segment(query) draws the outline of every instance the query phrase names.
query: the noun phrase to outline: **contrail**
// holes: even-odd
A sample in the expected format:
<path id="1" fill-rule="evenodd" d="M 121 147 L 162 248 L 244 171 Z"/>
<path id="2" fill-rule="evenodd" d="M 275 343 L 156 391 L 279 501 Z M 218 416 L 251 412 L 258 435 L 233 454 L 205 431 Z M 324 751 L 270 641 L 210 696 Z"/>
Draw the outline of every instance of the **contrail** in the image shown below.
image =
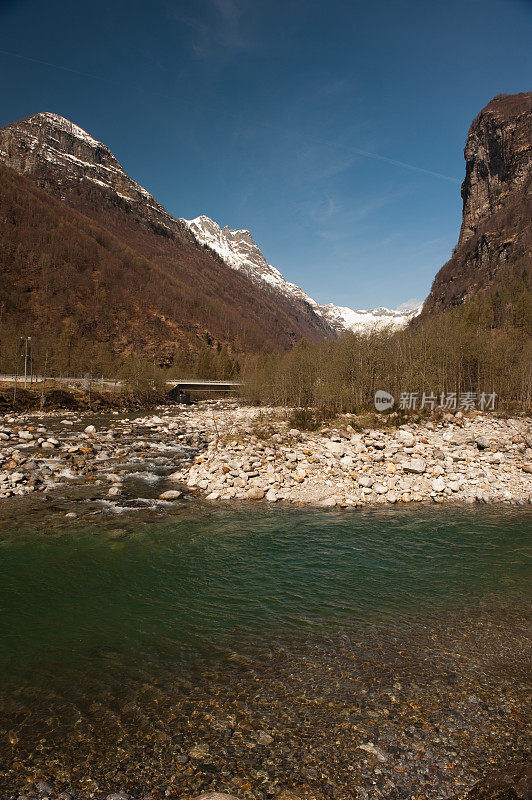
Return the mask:
<path id="1" fill-rule="evenodd" d="M 394 165 L 442 179 L 459 184 L 462 182 L 459 179 L 420 167 L 404 162 L 392 159 L 388 157 L 374 153 L 357 149 L 355 147 L 354 152 L 360 155 L 389 163 Z"/>
<path id="2" fill-rule="evenodd" d="M 121 81 L 110 79 L 107 77 L 90 73 L 75 69 L 62 65 L 31 57 L 21 54 L 0 49 L 0 54 L 6 55 L 49 67 L 57 69 L 74 74 L 86 77 L 118 87 L 123 88 L 123 84 Z M 157 95 L 167 100 L 175 100 L 174 96 L 157 91 Z"/>
<path id="3" fill-rule="evenodd" d="M 371 152 L 353 148 L 353 151 L 359 155 L 381 161 L 413 171 L 452 182 L 458 184 L 462 184 L 459 179 L 404 162 Z M 108 83 L 118 86 L 122 86 L 121 82 L 110 80 L 109 78 L 92 74 L 54 63 L 1 49 L 0 53 L 9 56 L 29 61 L 34 63 L 43 65 Z M 164 96 L 169 98 L 168 94 Z"/>
<path id="4" fill-rule="evenodd" d="M 9 56 L 29 61 L 35 63 L 58 69 L 79 75 L 106 82 L 115 83 L 120 86 L 119 82 L 111 81 L 108 78 L 88 73 L 65 66 L 49 62 L 24 55 L 0 49 L 0 53 Z"/>

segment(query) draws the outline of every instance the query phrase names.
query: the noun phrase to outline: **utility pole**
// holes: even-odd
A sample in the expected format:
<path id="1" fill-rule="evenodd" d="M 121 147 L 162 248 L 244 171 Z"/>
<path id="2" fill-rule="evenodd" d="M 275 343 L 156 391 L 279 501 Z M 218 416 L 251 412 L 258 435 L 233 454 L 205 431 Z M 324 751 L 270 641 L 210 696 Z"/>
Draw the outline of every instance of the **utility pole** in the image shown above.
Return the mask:
<path id="1" fill-rule="evenodd" d="M 27 387 L 27 376 L 28 354 L 28 342 L 31 342 L 31 337 L 21 337 L 21 340 L 25 340 L 25 344 L 24 367 L 24 389 L 28 388 Z"/>

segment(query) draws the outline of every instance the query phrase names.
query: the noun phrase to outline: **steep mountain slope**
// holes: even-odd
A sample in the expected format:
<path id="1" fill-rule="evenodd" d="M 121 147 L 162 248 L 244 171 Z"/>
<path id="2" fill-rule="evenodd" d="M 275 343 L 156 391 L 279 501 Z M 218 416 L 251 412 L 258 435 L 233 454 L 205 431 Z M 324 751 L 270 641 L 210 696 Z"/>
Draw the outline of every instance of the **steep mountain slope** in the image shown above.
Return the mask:
<path id="1" fill-rule="evenodd" d="M 84 351 L 78 360 L 88 370 L 94 357 L 111 364 L 114 355 L 128 353 L 155 355 L 158 363 L 171 364 L 179 351 L 197 351 L 206 345 L 228 344 L 236 351 L 255 352 L 290 347 L 290 336 L 301 338 L 291 309 L 284 310 L 277 299 L 257 290 L 253 284 L 193 244 L 181 245 L 177 265 L 173 239 L 154 240 L 153 234 L 141 234 L 133 225 L 114 236 L 109 223 L 104 225 L 64 204 L 24 177 L 0 164 L 0 355 L 23 335 L 32 335 L 43 356 L 75 347 Z"/>
<path id="2" fill-rule="evenodd" d="M 278 269 L 268 264 L 264 256 L 254 241 L 249 230 L 232 230 L 225 226 L 222 230 L 218 224 L 204 214 L 192 220 L 180 220 L 192 233 L 197 241 L 215 251 L 232 268 L 244 274 L 261 285 L 267 284 L 273 287 L 286 297 L 295 298 L 311 305 L 315 310 L 319 310 L 319 305 L 298 286 L 287 281 Z"/>
<path id="3" fill-rule="evenodd" d="M 0 292 L 4 294 L 4 322 L 11 317 L 27 329 L 36 324 L 29 309 L 40 306 L 39 320 L 46 311 L 48 324 L 60 331 L 66 317 L 73 320 L 91 341 L 103 336 L 117 349 L 152 351 L 164 347 L 164 361 L 171 361 L 176 344 L 197 350 L 205 341 L 215 344 L 227 344 L 235 351 L 255 351 L 288 347 L 302 337 L 317 340 L 332 335 L 332 328 L 303 301 L 264 289 L 227 266 L 218 255 L 200 245 L 185 225 L 170 215 L 146 190 L 130 179 L 109 149 L 78 127 L 58 115 L 44 113 L 36 115 L 0 129 L 0 162 L 4 163 L 0 212 L 4 221 Z M 34 230 L 29 265 L 47 263 L 48 289 L 44 302 L 40 271 L 22 266 L 18 253 L 27 250 L 28 230 Z M 100 297 L 98 317 L 87 328 L 87 318 L 96 295 Z M 68 283 L 59 291 L 57 287 L 65 278 L 65 260 L 69 262 Z M 90 262 L 90 268 L 85 273 L 79 264 Z M 63 240 L 62 225 L 68 232 L 68 241 Z M 69 242 L 73 242 L 68 258 L 65 252 Z M 32 180 L 31 185 L 15 172 Z M 35 191 L 35 183 L 45 191 Z M 114 274 L 107 266 L 114 263 Z"/>
<path id="4" fill-rule="evenodd" d="M 459 240 L 451 258 L 436 275 L 429 295 L 424 304 L 421 317 L 463 304 L 482 291 L 496 291 L 500 285 L 509 282 L 525 288 L 530 286 L 530 272 L 532 265 L 532 92 L 513 95 L 502 95 L 495 98 L 483 109 L 471 125 L 465 149 L 466 175 L 462 185 L 463 217 Z"/>
<path id="5" fill-rule="evenodd" d="M 385 327 L 397 329 L 405 326 L 408 322 L 420 310 L 395 311 L 381 307 L 373 310 L 357 310 L 332 304 L 320 305 L 297 285 L 286 280 L 279 270 L 268 263 L 247 229 L 231 230 L 226 226 L 222 229 L 217 223 L 204 214 L 192 220 L 180 220 L 192 233 L 197 241 L 213 250 L 232 268 L 245 274 L 258 285 L 270 286 L 285 297 L 307 304 L 320 317 L 329 325 L 339 332 L 349 329 L 356 331 L 368 331 Z"/>

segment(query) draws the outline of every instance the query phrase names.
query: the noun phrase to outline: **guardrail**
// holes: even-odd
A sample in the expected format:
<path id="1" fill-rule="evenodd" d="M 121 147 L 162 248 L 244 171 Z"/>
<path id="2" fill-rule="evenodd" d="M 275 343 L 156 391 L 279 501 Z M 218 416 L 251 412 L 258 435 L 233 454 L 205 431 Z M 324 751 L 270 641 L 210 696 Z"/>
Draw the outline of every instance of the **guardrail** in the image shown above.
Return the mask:
<path id="1" fill-rule="evenodd" d="M 178 387 L 185 391 L 218 391 L 227 392 L 243 386 L 243 382 L 238 381 L 180 378 L 166 380 L 165 384 L 172 389 Z M 27 377 L 27 385 L 41 383 L 46 380 L 55 383 L 86 388 L 92 387 L 96 389 L 99 387 L 113 389 L 124 385 L 123 381 L 118 379 L 98 378 L 86 378 L 64 377 L 56 378 L 33 375 L 31 379 Z M 0 382 L 23 384 L 25 376 L 5 375 L 0 375 Z"/>

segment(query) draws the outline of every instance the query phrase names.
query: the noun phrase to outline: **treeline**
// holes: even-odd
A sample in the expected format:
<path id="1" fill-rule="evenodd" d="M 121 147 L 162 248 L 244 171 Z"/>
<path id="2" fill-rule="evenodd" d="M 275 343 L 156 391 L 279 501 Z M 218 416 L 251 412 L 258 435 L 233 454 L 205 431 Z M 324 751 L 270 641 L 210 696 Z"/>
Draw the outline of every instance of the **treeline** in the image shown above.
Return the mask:
<path id="1" fill-rule="evenodd" d="M 48 329 L 40 330 L 30 329 L 31 336 L 27 344 L 28 328 L 2 322 L 0 305 L 0 374 L 13 376 L 36 375 L 51 378 L 88 378 L 96 380 L 102 377 L 120 379 L 138 390 L 147 385 L 160 383 L 170 378 L 178 377 L 185 378 L 192 377 L 216 379 L 233 379 L 240 373 L 240 362 L 227 346 L 207 340 L 196 351 L 185 345 L 167 345 L 163 353 L 155 347 L 151 354 L 127 352 L 116 353 L 112 343 L 87 340 L 80 332 L 75 320 L 67 319 L 58 333 Z M 165 362 L 170 357 L 171 367 Z"/>
<path id="2" fill-rule="evenodd" d="M 286 355 L 275 355 L 248 363 L 245 378 L 248 399 L 255 403 L 320 408 L 330 413 L 349 412 L 356 413 L 373 406 L 375 392 L 383 390 L 393 395 L 397 405 L 402 397 L 413 395 L 416 409 L 420 408 L 423 395 L 436 397 L 435 408 L 440 404 L 442 393 L 447 397 L 455 393 L 458 408 L 462 397 L 469 393 L 470 401 L 478 404 L 482 396 L 497 394 L 496 407 L 516 411 L 530 409 L 532 404 L 531 296 L 525 276 L 520 284 L 522 290 L 512 292 L 513 301 L 509 302 L 503 289 L 477 296 L 468 305 L 428 318 L 399 332 L 374 332 L 367 335 L 347 333 L 338 339 L 319 344 L 301 342 Z"/>

